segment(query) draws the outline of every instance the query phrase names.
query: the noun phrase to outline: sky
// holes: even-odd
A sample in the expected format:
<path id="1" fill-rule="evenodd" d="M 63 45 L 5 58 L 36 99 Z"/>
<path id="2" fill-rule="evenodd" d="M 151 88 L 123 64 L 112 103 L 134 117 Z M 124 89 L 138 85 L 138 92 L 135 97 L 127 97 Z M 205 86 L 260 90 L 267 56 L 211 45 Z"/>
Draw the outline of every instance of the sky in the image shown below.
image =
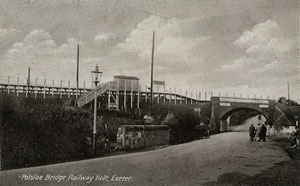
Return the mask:
<path id="1" fill-rule="evenodd" d="M 154 80 L 166 81 L 166 90 L 181 92 L 195 95 L 201 91 L 203 96 L 205 91 L 218 95 L 241 96 L 277 98 L 281 96 L 287 97 L 287 82 L 289 82 L 291 99 L 300 102 L 299 43 L 299 0 L 208 0 L 76 0 L 0 0 L 0 82 L 7 81 L 8 75 L 13 84 L 18 76 L 21 82 L 26 82 L 27 68 L 31 67 L 31 83 L 35 85 L 35 78 L 40 85 L 46 78 L 48 85 L 54 79 L 57 85 L 62 79 L 65 86 L 69 79 L 75 87 L 76 73 L 76 46 L 80 44 L 80 87 L 85 82 L 89 87 L 92 80 L 91 72 L 97 63 L 103 74 L 101 82 L 111 81 L 114 75 L 127 75 L 139 77 L 142 88 L 150 84 L 151 51 L 153 30 L 155 33 Z"/>

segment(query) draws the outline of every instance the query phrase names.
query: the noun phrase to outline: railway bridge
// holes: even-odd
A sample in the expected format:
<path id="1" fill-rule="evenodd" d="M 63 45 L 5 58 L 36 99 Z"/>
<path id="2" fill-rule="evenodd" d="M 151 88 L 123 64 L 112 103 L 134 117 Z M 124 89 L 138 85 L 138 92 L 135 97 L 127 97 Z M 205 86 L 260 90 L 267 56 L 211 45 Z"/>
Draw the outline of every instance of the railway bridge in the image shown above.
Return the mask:
<path id="1" fill-rule="evenodd" d="M 70 83 L 66 86 L 64 86 L 61 80 L 59 86 L 55 86 L 53 80 L 52 85 L 47 86 L 45 82 L 41 86 L 37 83 L 34 85 L 28 85 L 19 83 L 13 84 L 8 82 L 6 83 L 0 83 L 0 88 L 2 93 L 11 94 L 17 97 L 33 97 L 39 99 L 59 98 L 60 99 L 75 99 L 78 95 L 77 104 L 78 107 L 93 107 L 94 100 L 97 96 L 97 109 L 104 108 L 110 110 L 125 111 L 132 109 L 138 109 L 144 106 L 149 106 L 151 94 L 148 87 L 142 89 L 139 83 L 139 78 L 132 76 L 114 76 L 114 80 L 103 83 L 93 89 L 85 88 L 85 83 L 83 87 L 77 89 L 70 86 Z M 228 125 L 227 119 L 234 113 L 241 110 L 252 110 L 264 116 L 269 124 L 288 123 L 288 125 L 294 125 L 300 119 L 300 106 L 292 106 L 281 104 L 274 100 L 266 99 L 229 97 L 215 96 L 211 96 L 209 100 L 205 99 L 201 99 L 201 93 L 193 95 L 191 91 L 189 96 L 187 90 L 185 93 L 168 90 L 168 92 L 163 85 L 163 89 L 159 90 L 153 92 L 153 104 L 160 104 L 188 105 L 193 108 L 196 108 L 200 115 L 205 112 L 210 114 L 209 124 L 210 124 L 212 131 L 217 132 L 227 131 Z"/>
<path id="2" fill-rule="evenodd" d="M 241 110 L 255 111 L 259 114 L 264 116 L 268 124 L 272 125 L 285 127 L 297 125 L 300 117 L 300 106 L 293 106 L 281 103 L 274 100 L 264 99 L 235 98 L 221 97 L 211 97 L 211 114 L 210 123 L 212 130 L 218 132 L 222 132 L 227 131 L 228 125 L 229 127 L 228 119 L 232 114 Z"/>
<path id="3" fill-rule="evenodd" d="M 268 123 L 272 124 L 274 107 L 277 101 L 265 99 L 253 99 L 237 98 L 217 97 L 213 97 L 211 100 L 212 108 L 211 106 L 212 113 L 211 111 L 211 116 L 210 123 L 213 128 L 219 132 L 226 131 L 229 124 L 227 119 L 234 113 L 241 110 L 248 110 L 255 111 L 259 114 L 263 115 L 266 119 Z"/>
<path id="4" fill-rule="evenodd" d="M 195 108 L 201 115 L 201 110 L 204 111 L 209 104 L 209 111 L 211 114 L 209 122 L 211 129 L 215 132 L 222 132 L 227 131 L 229 124 L 226 120 L 234 113 L 243 110 L 255 111 L 259 114 L 264 116 L 269 124 L 271 125 L 282 122 L 288 125 L 294 125 L 297 117 L 300 118 L 300 110 L 300 106 L 295 106 L 298 108 L 292 108 L 299 111 L 299 112 L 292 112 L 293 116 L 287 117 L 292 114 L 287 112 L 287 110 L 282 110 L 282 105 L 274 100 L 267 99 L 247 98 L 225 97 L 217 96 L 219 97 L 211 97 L 211 101 L 206 101 L 198 99 L 192 98 L 192 93 L 190 97 L 187 95 L 177 94 L 176 91 L 173 93 L 164 91 L 162 92 L 153 92 L 153 102 L 156 104 L 170 104 L 189 105 Z M 92 106 L 95 97 L 100 98 L 98 108 L 99 108 L 101 104 L 110 110 L 127 110 L 127 108 L 140 108 L 140 104 L 150 104 L 150 91 L 141 91 L 138 78 L 130 76 L 114 76 L 114 80 L 100 85 L 93 91 L 91 91 L 82 96 L 78 100 L 78 106 L 81 107 L 88 105 Z"/>

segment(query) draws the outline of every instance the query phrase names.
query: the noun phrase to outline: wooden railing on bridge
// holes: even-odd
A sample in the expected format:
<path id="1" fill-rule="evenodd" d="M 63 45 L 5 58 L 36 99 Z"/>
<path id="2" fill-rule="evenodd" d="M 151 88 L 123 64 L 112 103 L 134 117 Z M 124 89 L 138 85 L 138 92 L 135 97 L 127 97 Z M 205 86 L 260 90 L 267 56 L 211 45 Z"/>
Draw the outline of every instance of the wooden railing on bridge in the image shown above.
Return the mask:
<path id="1" fill-rule="evenodd" d="M 111 82 L 104 83 L 98 86 L 93 90 L 85 94 L 78 99 L 78 106 L 81 107 L 90 103 L 94 100 L 97 94 L 97 97 L 106 96 L 107 106 L 110 109 L 118 110 L 122 107 L 126 109 L 130 103 L 131 108 L 136 107 L 134 108 L 139 108 L 141 102 L 146 103 L 150 103 L 150 99 L 151 95 L 150 91 L 145 91 L 141 91 L 141 86 L 138 86 L 138 88 L 134 88 L 132 85 L 127 87 L 119 87 L 118 81 L 109 81 Z M 153 102 L 156 104 L 166 104 L 170 103 L 175 104 L 190 104 L 188 105 L 197 104 L 204 101 L 187 96 L 187 91 L 185 96 L 175 93 L 167 92 L 163 92 L 155 91 L 153 93 Z"/>
<path id="2" fill-rule="evenodd" d="M 58 97 L 61 98 L 70 98 L 76 96 L 77 92 L 80 97 L 92 89 L 79 88 L 77 89 L 73 87 L 62 87 L 42 86 L 30 86 L 26 85 L 6 84 L 0 84 L 0 89 L 2 93 L 10 94 L 14 94 L 17 97 L 26 97 L 45 98 L 43 99 L 50 98 Z"/>
<path id="3" fill-rule="evenodd" d="M 68 98 L 66 99 L 72 98 L 77 95 L 80 96 L 85 94 L 91 90 L 90 88 L 85 88 L 85 82 L 81 83 L 81 87 L 74 87 L 75 83 L 68 80 L 69 81 L 50 79 L 36 79 L 31 82 L 23 78 L 8 76 L 0 76 L 0 89 L 2 93 L 13 94 L 17 97 L 25 97 L 45 98 L 43 99 L 50 98 Z"/>
<path id="4" fill-rule="evenodd" d="M 24 97 L 45 98 L 43 99 L 49 98 L 74 99 L 77 94 L 78 96 L 77 105 L 80 107 L 90 104 L 95 98 L 95 92 L 98 97 L 102 97 L 98 101 L 105 105 L 108 109 L 114 109 L 118 110 L 122 108 L 139 108 L 140 104 L 150 104 L 150 98 L 151 96 L 150 91 L 147 86 L 143 91 L 138 83 L 134 85 L 130 80 L 127 86 L 123 84 L 120 86 L 119 82 L 115 80 L 103 83 L 94 89 L 89 88 L 85 88 L 85 82 L 77 89 L 70 81 L 42 79 L 35 79 L 35 82 L 29 83 L 26 81 L 19 81 L 18 77 L 13 78 L 8 76 L 4 78 L 0 76 L 0 92 L 8 94 L 13 94 L 17 97 Z M 176 89 L 170 89 L 167 93 L 165 87 L 160 91 L 158 86 L 156 90 L 153 91 L 153 104 L 180 104 L 193 105 L 209 101 L 213 97 L 221 97 L 220 92 L 218 96 L 213 96 L 213 92 L 202 92 L 202 98 L 201 96 L 201 92 L 197 93 L 193 96 L 193 92 L 184 91 L 185 95 L 181 95 L 181 89 L 177 89 L 179 93 L 176 93 Z M 232 98 L 236 98 L 234 92 Z M 259 99 L 263 99 L 261 95 Z M 225 97 L 228 97 L 227 92 Z M 243 97 L 241 93 L 241 98 Z"/>

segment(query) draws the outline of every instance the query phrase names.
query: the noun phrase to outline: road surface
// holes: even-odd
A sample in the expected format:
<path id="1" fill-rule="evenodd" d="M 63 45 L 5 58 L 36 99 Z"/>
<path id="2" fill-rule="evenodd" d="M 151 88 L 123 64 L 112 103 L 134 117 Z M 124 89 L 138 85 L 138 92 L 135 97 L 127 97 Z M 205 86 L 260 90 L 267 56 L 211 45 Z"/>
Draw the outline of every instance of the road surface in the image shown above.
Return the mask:
<path id="1" fill-rule="evenodd" d="M 290 159 L 285 152 L 275 145 L 275 142 L 249 142 L 247 132 L 230 132 L 211 136 L 211 139 L 204 139 L 151 151 L 107 157 L 95 159 L 51 165 L 24 169 L 5 171 L 0 172 L 0 185 L 31 185 L 41 185 L 45 186 L 52 185 L 90 185 L 127 186 L 125 185 L 138 186 L 146 185 L 161 186 L 169 186 L 177 185 L 181 186 L 194 185 L 201 185 L 207 182 L 216 181 L 221 174 L 236 172 L 252 176 L 272 167 L 276 163 Z M 84 178 L 89 180 L 80 180 Z"/>
<path id="2" fill-rule="evenodd" d="M 229 126 L 228 130 L 233 131 L 248 131 L 251 124 L 255 125 L 254 126 L 254 127 L 258 127 L 258 123 L 260 123 L 261 124 L 266 122 L 266 118 L 264 117 L 262 117 L 260 121 L 258 118 L 258 116 L 253 116 L 255 117 L 251 117 L 246 120 L 239 125 L 233 126 Z"/>

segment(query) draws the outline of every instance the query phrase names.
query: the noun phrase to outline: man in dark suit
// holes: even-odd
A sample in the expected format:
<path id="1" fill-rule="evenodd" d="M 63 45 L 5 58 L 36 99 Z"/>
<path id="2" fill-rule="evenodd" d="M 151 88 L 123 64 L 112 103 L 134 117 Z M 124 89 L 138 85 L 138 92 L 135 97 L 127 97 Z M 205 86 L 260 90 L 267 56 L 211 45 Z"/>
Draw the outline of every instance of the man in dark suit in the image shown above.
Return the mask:
<path id="1" fill-rule="evenodd" d="M 253 141 L 253 139 L 255 136 L 255 128 L 252 123 L 251 126 L 249 128 L 250 141 Z"/>
<path id="2" fill-rule="evenodd" d="M 265 125 L 263 124 L 261 128 L 261 137 L 262 141 L 264 141 L 265 143 L 266 139 L 266 135 L 267 129 Z"/>

